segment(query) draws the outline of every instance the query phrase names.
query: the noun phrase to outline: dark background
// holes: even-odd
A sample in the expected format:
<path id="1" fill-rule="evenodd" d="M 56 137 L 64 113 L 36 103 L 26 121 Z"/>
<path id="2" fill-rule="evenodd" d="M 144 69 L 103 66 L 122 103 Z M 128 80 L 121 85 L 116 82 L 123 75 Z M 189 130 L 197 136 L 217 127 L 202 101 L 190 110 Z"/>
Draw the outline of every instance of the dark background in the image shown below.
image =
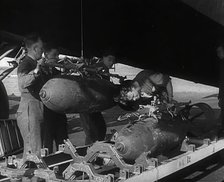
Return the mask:
<path id="1" fill-rule="evenodd" d="M 216 47 L 222 40 L 224 32 L 223 26 L 205 16 L 178 0 L 82 0 L 82 8 L 81 7 L 81 0 L 68 1 L 64 0 L 0 0 L 0 30 L 9 32 L 23 36 L 31 32 L 39 32 L 47 42 L 52 40 L 62 47 L 64 52 L 77 56 L 81 56 L 81 9 L 82 9 L 83 19 L 84 57 L 100 56 L 103 49 L 112 49 L 116 52 L 119 62 L 130 65 L 142 68 L 152 69 L 185 79 L 216 86 L 218 86 L 219 66 L 219 62 L 216 56 Z M 1 35 L 2 42 L 6 38 Z"/>

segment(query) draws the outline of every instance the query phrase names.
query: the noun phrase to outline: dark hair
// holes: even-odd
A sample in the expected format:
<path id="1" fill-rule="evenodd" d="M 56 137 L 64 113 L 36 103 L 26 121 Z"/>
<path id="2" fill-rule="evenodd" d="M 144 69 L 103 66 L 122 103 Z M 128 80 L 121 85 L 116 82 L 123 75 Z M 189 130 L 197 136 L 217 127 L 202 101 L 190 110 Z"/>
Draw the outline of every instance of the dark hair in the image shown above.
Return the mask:
<path id="1" fill-rule="evenodd" d="M 26 48 L 30 48 L 31 46 L 40 40 L 41 40 L 41 38 L 39 34 L 37 33 L 32 33 L 28 34 L 25 38 L 24 41 Z"/>

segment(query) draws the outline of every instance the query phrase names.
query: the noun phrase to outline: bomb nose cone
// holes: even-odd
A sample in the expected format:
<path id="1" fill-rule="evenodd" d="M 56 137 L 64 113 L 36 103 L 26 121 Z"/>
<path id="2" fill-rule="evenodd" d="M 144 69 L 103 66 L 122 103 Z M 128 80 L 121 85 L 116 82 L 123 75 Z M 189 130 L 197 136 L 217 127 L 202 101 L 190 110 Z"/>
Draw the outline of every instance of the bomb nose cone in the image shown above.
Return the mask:
<path id="1" fill-rule="evenodd" d="M 118 153 L 122 154 L 126 154 L 127 153 L 127 149 L 124 144 L 123 142 L 119 142 L 115 144 L 115 147 Z"/>
<path id="2" fill-rule="evenodd" d="M 39 93 L 41 100 L 44 101 L 48 100 L 50 98 L 49 93 L 48 95 L 45 89 L 41 89 Z"/>

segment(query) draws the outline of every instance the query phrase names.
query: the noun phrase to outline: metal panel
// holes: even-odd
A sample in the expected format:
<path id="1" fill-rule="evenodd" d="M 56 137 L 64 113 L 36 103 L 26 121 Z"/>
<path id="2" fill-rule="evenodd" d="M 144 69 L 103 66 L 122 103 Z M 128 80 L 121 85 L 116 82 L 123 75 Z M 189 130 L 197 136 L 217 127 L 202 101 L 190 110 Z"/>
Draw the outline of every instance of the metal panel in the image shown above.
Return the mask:
<path id="1" fill-rule="evenodd" d="M 150 169 L 137 176 L 132 177 L 126 180 L 125 182 L 137 182 L 135 181 L 142 182 L 152 182 L 156 181 L 176 172 L 193 164 L 220 151 L 224 149 L 224 139 L 217 141 L 218 142 L 214 141 L 209 145 L 205 144 L 194 151 L 190 151 L 176 157 L 170 159 L 166 161 L 162 164 L 157 167 L 153 167 Z"/>

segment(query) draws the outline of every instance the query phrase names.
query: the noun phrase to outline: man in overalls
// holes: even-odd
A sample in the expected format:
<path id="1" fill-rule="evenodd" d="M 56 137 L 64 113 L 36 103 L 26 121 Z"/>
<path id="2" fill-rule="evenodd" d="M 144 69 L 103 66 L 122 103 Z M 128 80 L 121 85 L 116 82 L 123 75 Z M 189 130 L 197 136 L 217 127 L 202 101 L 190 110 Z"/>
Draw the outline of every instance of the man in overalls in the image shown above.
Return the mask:
<path id="1" fill-rule="evenodd" d="M 25 38 L 25 45 L 27 50 L 27 54 L 21 61 L 18 67 L 17 73 L 18 77 L 18 83 L 19 89 L 21 93 L 21 98 L 18 110 L 17 111 L 17 122 L 24 142 L 24 146 L 23 159 L 25 160 L 28 153 L 35 154 L 40 157 L 41 143 L 41 131 L 40 126 L 43 121 L 43 105 L 39 97 L 39 91 L 43 85 L 42 80 L 40 73 L 40 66 L 37 61 L 42 57 L 43 49 L 43 43 L 39 35 L 35 34 L 31 34 Z"/>

